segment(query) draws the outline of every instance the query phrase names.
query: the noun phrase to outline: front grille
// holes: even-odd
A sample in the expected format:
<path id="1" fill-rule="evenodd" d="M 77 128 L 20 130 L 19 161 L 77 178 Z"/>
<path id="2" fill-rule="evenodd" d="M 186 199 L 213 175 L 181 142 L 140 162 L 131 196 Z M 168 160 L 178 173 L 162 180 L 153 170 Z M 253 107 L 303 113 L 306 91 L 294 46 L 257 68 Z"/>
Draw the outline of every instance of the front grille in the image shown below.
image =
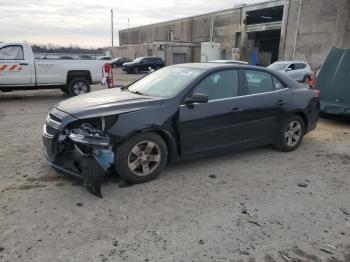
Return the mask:
<path id="1" fill-rule="evenodd" d="M 62 121 L 62 119 L 55 115 L 51 113 L 49 113 L 49 118 L 56 122 L 61 123 Z"/>
<path id="2" fill-rule="evenodd" d="M 45 128 L 44 132 L 45 130 L 46 135 L 51 136 L 53 136 L 57 134 L 60 127 L 62 123 L 63 115 L 64 113 L 54 108 L 55 109 L 51 110 L 47 116 Z"/>
<path id="3" fill-rule="evenodd" d="M 46 125 L 46 133 L 53 136 L 57 133 L 58 130 L 48 125 Z"/>

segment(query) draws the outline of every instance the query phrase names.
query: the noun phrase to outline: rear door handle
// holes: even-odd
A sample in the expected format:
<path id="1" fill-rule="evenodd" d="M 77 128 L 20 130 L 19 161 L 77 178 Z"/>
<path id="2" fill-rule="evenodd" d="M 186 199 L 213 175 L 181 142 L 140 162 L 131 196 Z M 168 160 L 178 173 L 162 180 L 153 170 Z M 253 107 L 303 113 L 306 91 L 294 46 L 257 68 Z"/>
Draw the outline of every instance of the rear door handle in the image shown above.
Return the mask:
<path id="1" fill-rule="evenodd" d="M 28 65 L 28 63 L 21 63 L 18 65 Z"/>
<path id="2" fill-rule="evenodd" d="M 280 105 L 281 106 L 287 103 L 287 101 L 283 100 L 278 100 L 277 105 Z"/>
<path id="3" fill-rule="evenodd" d="M 236 113 L 244 112 L 243 111 L 243 109 L 241 108 L 233 108 L 232 111 Z"/>

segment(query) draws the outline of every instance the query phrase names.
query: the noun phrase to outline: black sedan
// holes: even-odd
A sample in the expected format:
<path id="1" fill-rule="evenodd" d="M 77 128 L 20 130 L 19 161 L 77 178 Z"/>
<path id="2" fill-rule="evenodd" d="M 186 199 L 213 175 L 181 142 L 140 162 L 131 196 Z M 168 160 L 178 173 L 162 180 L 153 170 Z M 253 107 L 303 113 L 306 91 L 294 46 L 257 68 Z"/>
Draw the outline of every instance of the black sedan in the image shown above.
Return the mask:
<path id="1" fill-rule="evenodd" d="M 118 57 L 116 58 L 111 61 L 110 60 L 110 65 L 114 68 L 122 67 L 123 64 L 129 62 L 133 61 L 132 60 L 128 58 L 124 57 Z"/>
<path id="2" fill-rule="evenodd" d="M 149 181 L 158 175 L 168 162 L 190 157 L 210 154 L 229 149 L 234 150 L 271 144 L 281 151 L 293 151 L 299 146 L 305 134 L 316 127 L 319 110 L 319 100 L 316 93 L 283 75 L 264 68 L 249 66 L 206 63 L 170 66 L 150 74 L 128 87 L 99 91 L 66 100 L 58 104 L 49 112 L 43 132 L 45 154 L 50 164 L 57 169 L 84 179 L 89 190 L 100 196 L 100 183 L 104 174 L 108 171 L 116 171 L 126 182 L 137 183 Z"/>

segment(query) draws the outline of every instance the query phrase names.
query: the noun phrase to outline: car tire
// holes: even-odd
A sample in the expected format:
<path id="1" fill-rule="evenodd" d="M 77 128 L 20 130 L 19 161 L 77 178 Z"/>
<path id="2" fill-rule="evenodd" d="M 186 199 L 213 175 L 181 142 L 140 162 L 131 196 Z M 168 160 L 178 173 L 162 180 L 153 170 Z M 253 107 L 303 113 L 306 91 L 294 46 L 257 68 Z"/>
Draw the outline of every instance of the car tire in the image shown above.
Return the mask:
<path id="1" fill-rule="evenodd" d="M 110 65 L 113 67 L 111 68 L 117 68 L 117 65 L 115 64 Z"/>
<path id="2" fill-rule="evenodd" d="M 138 67 L 135 67 L 133 70 L 134 75 L 135 74 L 139 74 L 140 71 Z"/>
<path id="3" fill-rule="evenodd" d="M 68 85 L 68 91 L 71 96 L 75 96 L 85 94 L 90 92 L 91 90 L 90 83 L 84 78 L 75 78 L 71 80 Z"/>
<path id="4" fill-rule="evenodd" d="M 292 115 L 294 116 L 289 117 L 283 124 L 274 144 L 273 143 L 274 147 L 281 151 L 286 152 L 294 151 L 301 143 L 303 139 L 303 137 L 305 133 L 305 125 L 304 121 L 301 117 L 297 115 Z"/>
<path id="5" fill-rule="evenodd" d="M 146 133 L 142 133 L 134 136 L 119 146 L 115 153 L 115 169 L 122 179 L 129 183 L 141 183 L 149 181 L 155 178 L 160 173 L 167 163 L 168 155 L 168 150 L 165 142 L 158 134 L 151 132 Z"/>

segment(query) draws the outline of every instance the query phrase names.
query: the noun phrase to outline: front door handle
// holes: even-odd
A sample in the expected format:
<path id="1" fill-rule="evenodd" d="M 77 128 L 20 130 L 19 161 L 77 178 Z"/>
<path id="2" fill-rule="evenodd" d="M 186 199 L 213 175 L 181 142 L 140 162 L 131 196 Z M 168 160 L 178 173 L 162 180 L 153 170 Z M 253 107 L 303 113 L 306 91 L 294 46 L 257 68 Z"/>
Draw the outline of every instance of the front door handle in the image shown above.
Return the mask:
<path id="1" fill-rule="evenodd" d="M 287 103 L 287 101 L 283 100 L 278 100 L 277 105 L 280 105 L 281 106 Z"/>
<path id="2" fill-rule="evenodd" d="M 233 108 L 232 111 L 236 113 L 244 112 L 243 111 L 243 109 L 241 108 Z"/>
<path id="3" fill-rule="evenodd" d="M 28 63 L 21 63 L 18 65 L 28 65 Z"/>

